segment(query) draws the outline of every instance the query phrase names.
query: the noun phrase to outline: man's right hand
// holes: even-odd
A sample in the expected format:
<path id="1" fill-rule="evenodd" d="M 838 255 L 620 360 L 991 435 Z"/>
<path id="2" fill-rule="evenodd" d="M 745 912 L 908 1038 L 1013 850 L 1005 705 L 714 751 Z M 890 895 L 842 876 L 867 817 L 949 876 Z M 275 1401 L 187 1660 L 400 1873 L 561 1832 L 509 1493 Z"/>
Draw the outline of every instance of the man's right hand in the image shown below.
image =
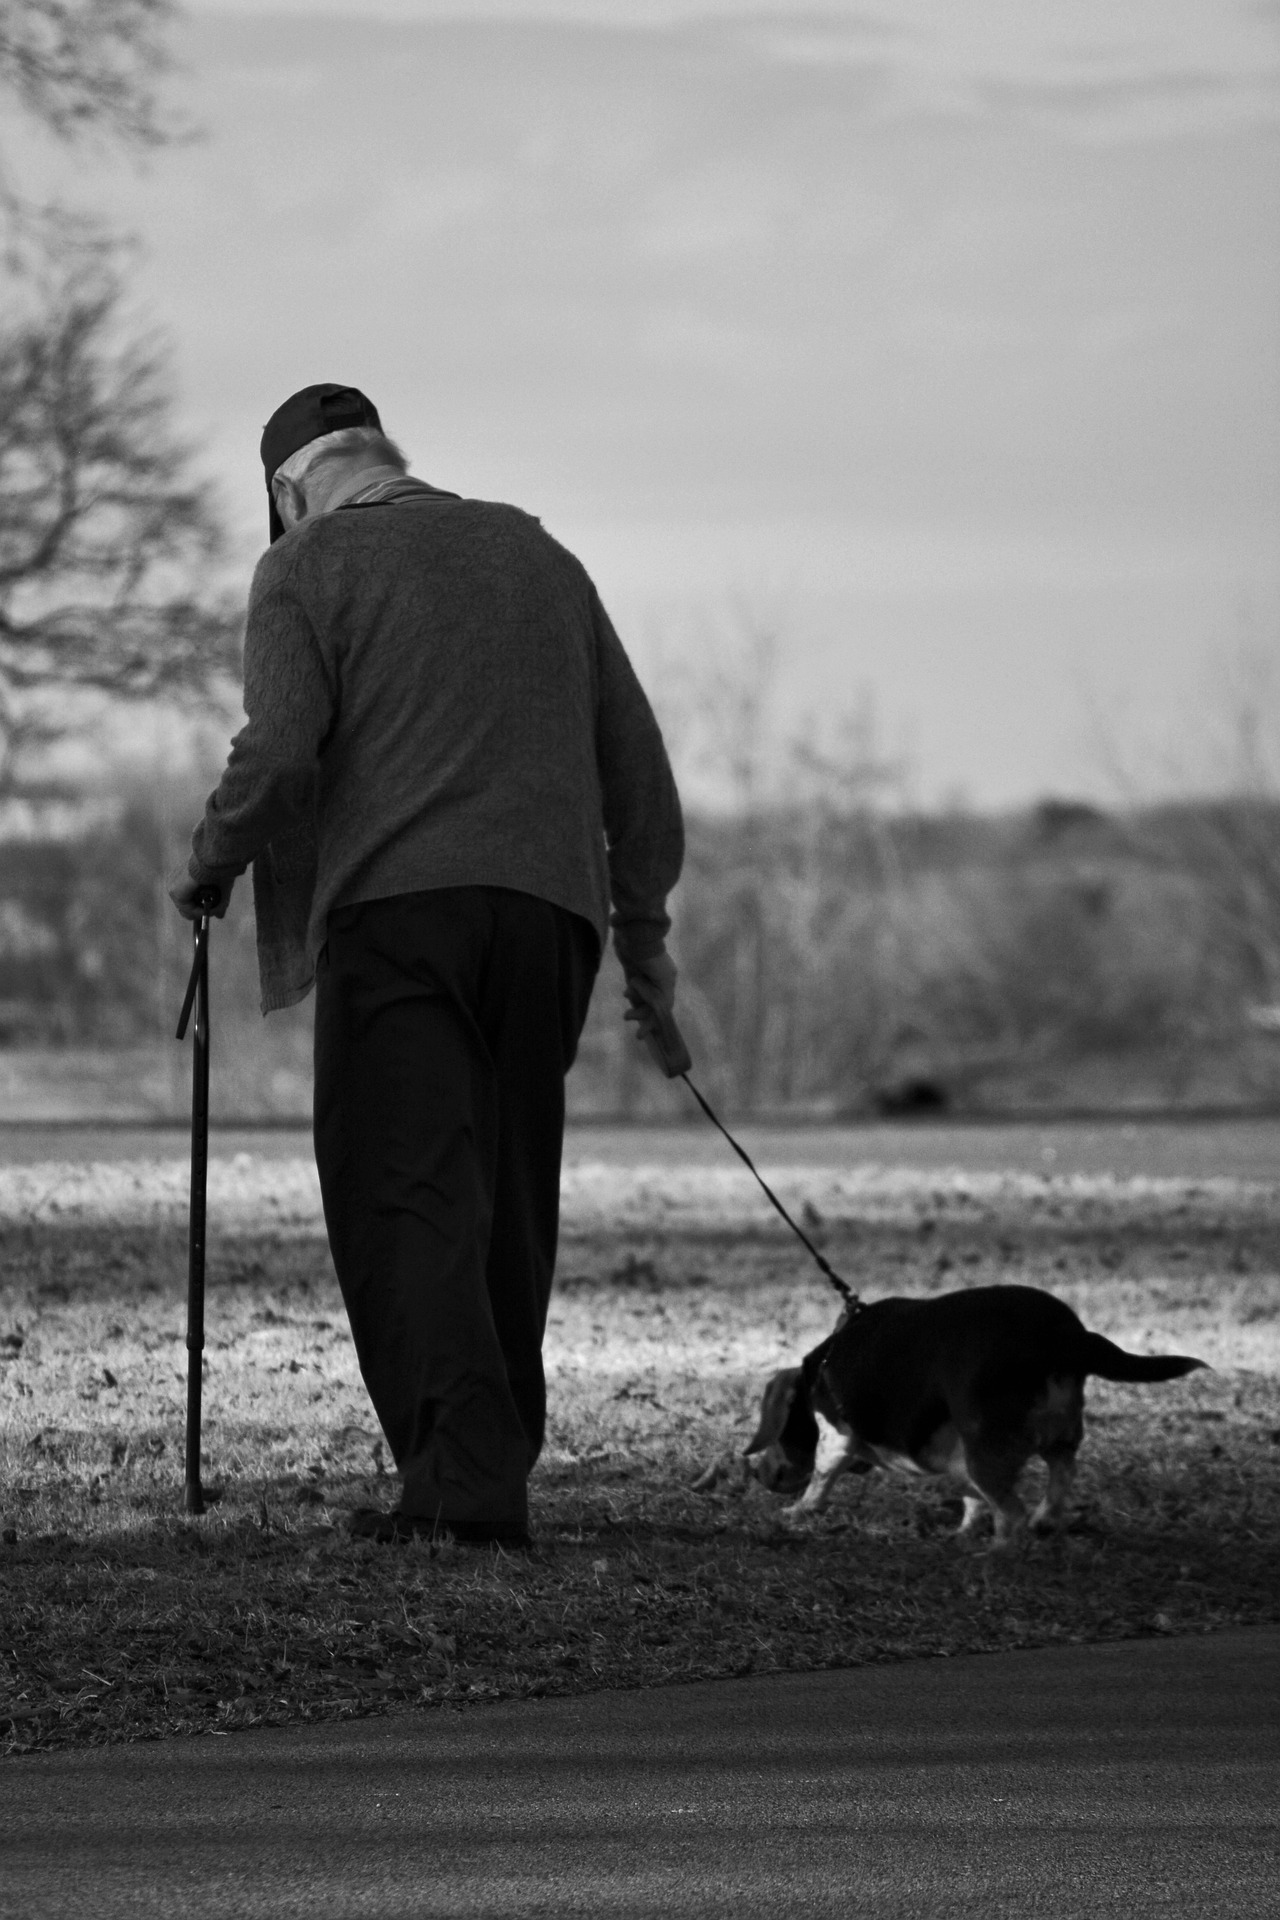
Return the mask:
<path id="1" fill-rule="evenodd" d="M 206 881 L 198 882 L 184 874 L 169 890 L 169 897 L 182 917 L 193 922 L 207 915 L 220 918 L 225 916 L 230 899 L 232 882 L 228 880 L 218 883 Z M 209 905 L 211 896 L 214 903 Z"/>
<path id="2" fill-rule="evenodd" d="M 690 1069 L 692 1059 L 674 1018 L 675 989 L 678 976 L 675 964 L 664 948 L 646 960 L 623 963 L 626 980 L 625 991 L 629 1007 L 624 1019 L 637 1025 L 638 1034 L 668 1079 L 676 1077 Z"/>

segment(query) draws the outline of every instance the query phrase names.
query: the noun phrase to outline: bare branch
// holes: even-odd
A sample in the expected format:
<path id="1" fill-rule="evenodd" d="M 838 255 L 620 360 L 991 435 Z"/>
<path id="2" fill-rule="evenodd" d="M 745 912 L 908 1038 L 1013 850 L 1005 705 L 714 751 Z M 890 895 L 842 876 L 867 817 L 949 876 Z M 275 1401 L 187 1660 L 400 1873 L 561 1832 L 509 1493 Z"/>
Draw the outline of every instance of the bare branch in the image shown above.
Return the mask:
<path id="1" fill-rule="evenodd" d="M 162 38 L 176 11 L 173 0 L 0 0 L 0 103 L 13 105 L 65 145 L 101 148 L 112 144 L 136 152 L 192 137 L 195 129 L 160 108 L 155 85 L 173 65 Z M 73 214 L 57 204 L 41 205 L 20 191 L 0 148 L 0 217 L 4 267 L 18 279 L 30 271 L 32 262 L 56 255 L 85 265 L 119 245 L 92 217 Z"/>
<path id="2" fill-rule="evenodd" d="M 121 284 L 113 264 L 100 259 L 49 284 L 38 307 L 0 336 L 0 737 L 16 723 L 14 701 L 54 689 L 103 691 L 125 699 L 193 696 L 236 670 L 240 620 L 203 585 L 219 548 L 220 530 L 210 489 L 190 472 L 190 452 L 172 434 L 162 351 L 155 338 L 129 338 L 120 321 Z"/>
<path id="3" fill-rule="evenodd" d="M 174 16 L 173 0 L 4 0 L 0 7 L 0 87 L 14 95 L 22 108 L 63 142 L 73 143 L 93 134 L 108 136 L 126 145 L 148 147 L 165 143 L 175 132 L 160 117 L 153 84 L 172 66 L 161 37 Z"/>

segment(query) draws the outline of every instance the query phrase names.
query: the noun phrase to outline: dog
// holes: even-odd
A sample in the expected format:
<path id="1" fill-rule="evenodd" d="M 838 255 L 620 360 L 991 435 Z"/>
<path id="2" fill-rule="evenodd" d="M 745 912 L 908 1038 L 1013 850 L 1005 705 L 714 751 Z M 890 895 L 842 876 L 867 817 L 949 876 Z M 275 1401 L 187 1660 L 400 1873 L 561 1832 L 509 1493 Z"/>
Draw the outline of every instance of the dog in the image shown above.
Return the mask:
<path id="1" fill-rule="evenodd" d="M 833 1334 L 795 1366 L 775 1374 L 764 1390 L 759 1428 L 742 1454 L 762 1485 L 781 1494 L 804 1490 L 786 1515 L 794 1519 L 823 1509 L 838 1474 L 883 1468 L 912 1475 L 946 1474 L 962 1482 L 965 1503 L 959 1533 L 970 1533 L 985 1508 L 993 1515 L 996 1546 L 1003 1546 L 1029 1522 L 1015 1485 L 1030 1456 L 1039 1455 L 1048 1465 L 1048 1488 L 1028 1524 L 1043 1531 L 1060 1523 L 1083 1433 L 1084 1381 L 1090 1374 L 1114 1381 L 1151 1382 L 1179 1378 L 1207 1364 L 1193 1357 L 1131 1355 L 1086 1327 L 1066 1304 L 1040 1289 L 1000 1284 L 923 1299 L 895 1297 L 845 1310 Z"/>

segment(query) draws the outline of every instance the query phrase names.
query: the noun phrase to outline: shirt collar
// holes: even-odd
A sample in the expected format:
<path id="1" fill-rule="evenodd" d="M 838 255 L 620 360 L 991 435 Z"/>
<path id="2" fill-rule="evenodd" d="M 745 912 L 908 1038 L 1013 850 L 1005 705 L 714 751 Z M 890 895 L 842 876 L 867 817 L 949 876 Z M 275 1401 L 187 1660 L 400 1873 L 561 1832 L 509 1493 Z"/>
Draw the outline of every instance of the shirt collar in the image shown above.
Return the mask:
<path id="1" fill-rule="evenodd" d="M 460 499 L 460 495 L 434 487 L 425 482 L 391 469 L 382 468 L 366 471 L 353 477 L 354 483 L 350 492 L 330 504 L 330 508 L 395 502 L 422 496 L 443 499 Z"/>

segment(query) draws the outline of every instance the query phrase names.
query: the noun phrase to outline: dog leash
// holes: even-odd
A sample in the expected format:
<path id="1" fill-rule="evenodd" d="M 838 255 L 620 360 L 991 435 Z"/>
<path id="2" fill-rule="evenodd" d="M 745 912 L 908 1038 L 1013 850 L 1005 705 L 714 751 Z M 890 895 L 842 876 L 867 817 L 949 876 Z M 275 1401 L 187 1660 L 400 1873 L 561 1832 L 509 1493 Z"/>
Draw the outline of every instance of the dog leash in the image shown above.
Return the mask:
<path id="1" fill-rule="evenodd" d="M 690 1077 L 691 1055 L 670 1011 L 661 1003 L 649 999 L 636 982 L 630 982 L 631 990 L 644 1000 L 646 1008 L 654 1015 L 656 1030 L 639 1035 L 667 1078 L 682 1080 L 706 1116 L 723 1136 L 751 1173 L 776 1211 L 806 1249 L 826 1279 L 842 1298 L 846 1314 L 851 1315 L 861 1310 L 864 1304 L 848 1284 L 833 1268 L 794 1219 L 767 1183 L 745 1150 L 718 1116 Z"/>
<path id="2" fill-rule="evenodd" d="M 719 1118 L 701 1092 L 693 1083 L 687 1070 L 677 1075 L 688 1088 L 707 1117 L 721 1133 L 752 1174 L 777 1212 L 805 1247 L 827 1280 L 841 1296 L 849 1314 L 858 1311 L 863 1304 L 850 1286 L 833 1268 L 793 1218 L 764 1179 L 745 1150 Z"/>

